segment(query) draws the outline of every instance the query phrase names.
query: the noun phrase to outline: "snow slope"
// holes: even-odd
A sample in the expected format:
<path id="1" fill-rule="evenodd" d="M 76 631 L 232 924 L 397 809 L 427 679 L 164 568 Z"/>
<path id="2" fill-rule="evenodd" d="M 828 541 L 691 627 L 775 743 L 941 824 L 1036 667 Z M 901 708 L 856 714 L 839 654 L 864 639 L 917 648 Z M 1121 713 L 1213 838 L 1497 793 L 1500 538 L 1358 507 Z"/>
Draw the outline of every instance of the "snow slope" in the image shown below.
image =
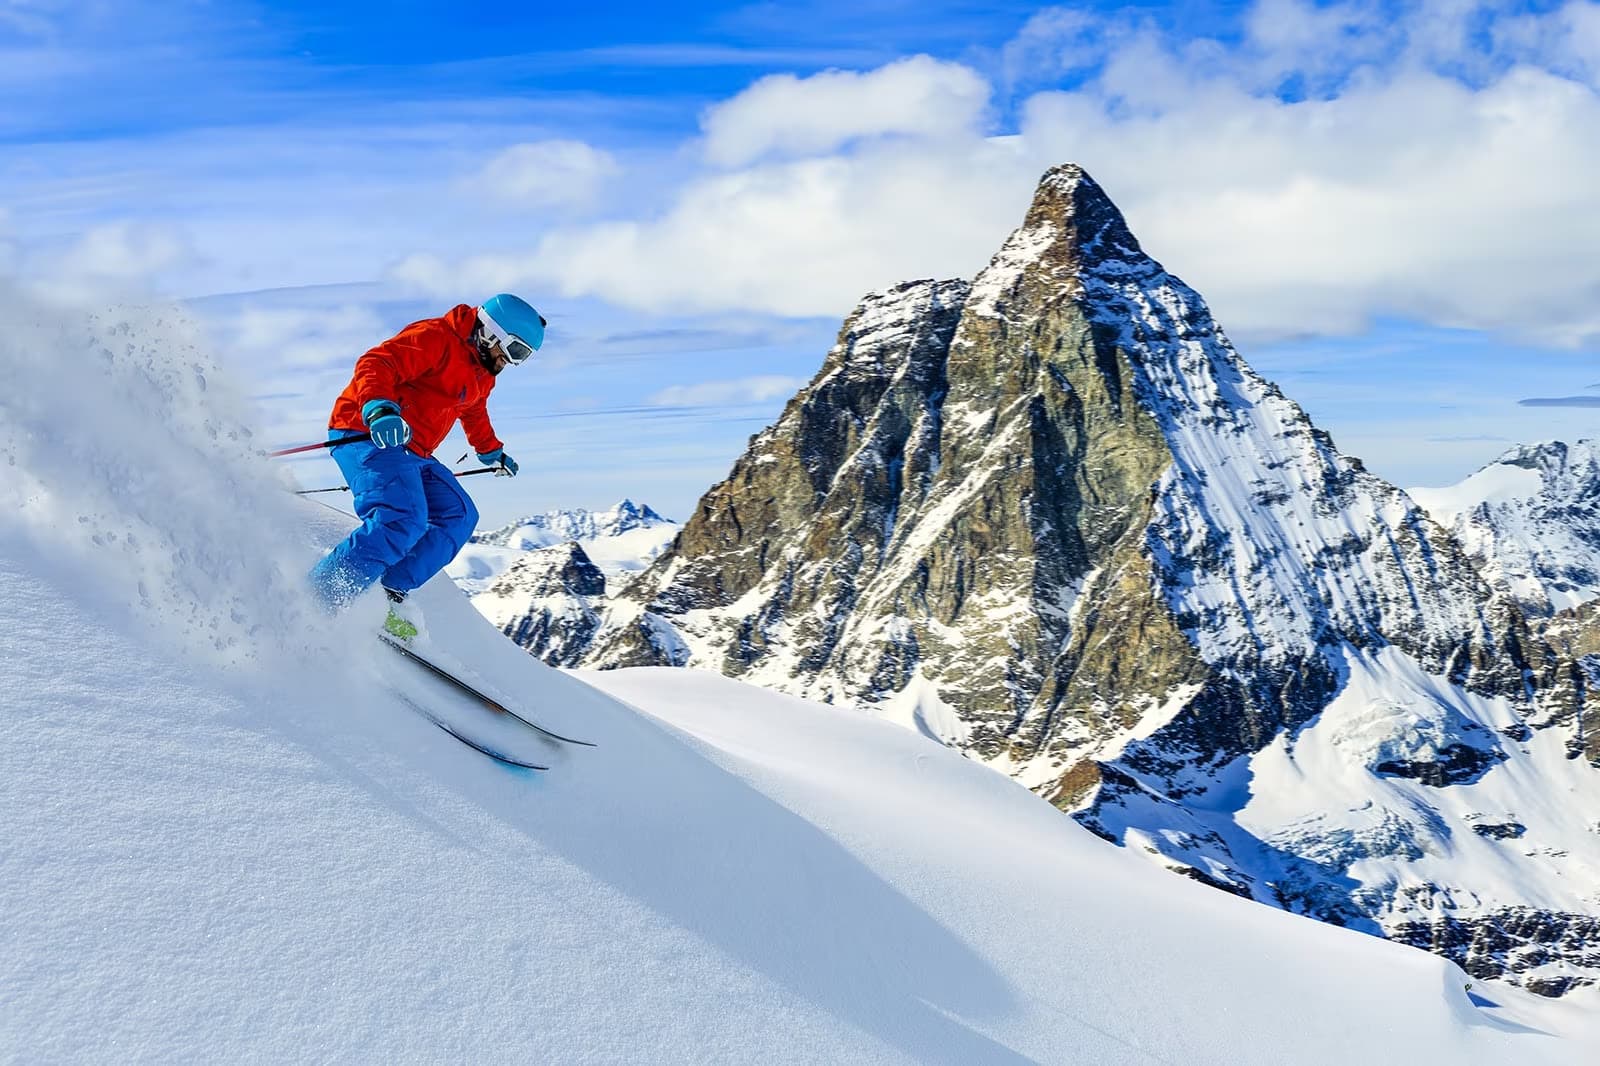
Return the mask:
<path id="1" fill-rule="evenodd" d="M 1455 968 L 1428 955 L 1269 910 L 1175 879 L 1101 843 L 1019 787 L 898 727 L 692 671 L 646 670 L 576 678 L 551 671 L 502 640 L 442 581 L 425 590 L 431 632 L 478 675 L 604 747 L 551 752 L 557 768 L 544 777 L 500 769 L 389 703 L 386 687 L 413 683 L 376 649 L 307 663 L 298 682 L 255 672 L 223 676 L 114 632 L 8 542 L 0 567 L 8 614 L 0 644 L 8 728 L 0 742 L 0 795 L 10 816 L 0 872 L 0 1049 L 17 1062 L 194 1058 L 526 1061 L 1243 1062 L 1573 1062 L 1579 1035 L 1537 1035 L 1579 1025 L 1575 1012 L 1496 988 L 1497 1009 L 1473 1005 Z"/>
<path id="2" fill-rule="evenodd" d="M 507 771 L 447 737 L 397 702 L 401 694 L 448 712 L 452 701 L 363 634 L 384 608 L 369 597 L 336 625 L 306 610 L 290 578 L 341 530 L 336 516 L 263 488 L 267 469 L 245 449 L 195 447 L 239 431 L 239 422 L 169 363 L 169 327 L 148 321 L 120 378 L 57 393 L 31 372 L 43 334 L 0 332 L 0 373 L 22 384 L 0 400 L 0 844 L 0 1061 L 249 1061 L 1149 1063 L 1576 1063 L 1600 1051 L 1587 991 L 1553 1003 L 1503 988 L 1466 990 L 1459 970 L 1430 955 L 1258 906 L 1173 877 L 1099 841 L 1015 783 L 897 726 L 698 672 L 643 670 L 577 676 L 551 670 L 502 639 L 443 576 L 419 592 L 430 652 L 599 749 L 546 748 L 553 772 Z M 139 440 L 82 430 L 120 411 L 144 427 Z"/>

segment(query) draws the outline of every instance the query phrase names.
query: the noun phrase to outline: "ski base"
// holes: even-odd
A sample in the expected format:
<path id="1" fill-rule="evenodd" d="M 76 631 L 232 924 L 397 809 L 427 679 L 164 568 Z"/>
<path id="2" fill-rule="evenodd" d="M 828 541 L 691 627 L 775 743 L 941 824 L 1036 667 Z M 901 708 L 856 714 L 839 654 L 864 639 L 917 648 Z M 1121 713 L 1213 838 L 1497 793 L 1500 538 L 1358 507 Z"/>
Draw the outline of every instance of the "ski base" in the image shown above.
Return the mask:
<path id="1" fill-rule="evenodd" d="M 437 677 L 476 699 L 490 709 L 518 721 L 546 737 L 569 744 L 590 747 L 598 747 L 595 743 L 565 736 L 549 729 L 516 712 L 423 656 L 385 632 L 379 632 L 378 639 L 405 658 Z"/>
<path id="2" fill-rule="evenodd" d="M 467 735 L 419 705 L 402 697 L 406 704 L 424 718 L 457 740 L 501 764 L 513 767 L 537 771 L 550 771 L 549 766 L 529 762 L 515 758 Z"/>

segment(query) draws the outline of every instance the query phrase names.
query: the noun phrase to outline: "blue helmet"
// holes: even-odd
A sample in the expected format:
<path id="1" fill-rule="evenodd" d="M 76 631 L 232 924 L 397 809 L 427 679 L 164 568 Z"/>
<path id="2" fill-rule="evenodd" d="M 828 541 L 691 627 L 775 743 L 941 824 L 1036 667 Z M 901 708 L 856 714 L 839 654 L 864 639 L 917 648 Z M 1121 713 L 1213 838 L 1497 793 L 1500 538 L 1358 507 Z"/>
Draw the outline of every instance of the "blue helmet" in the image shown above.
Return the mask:
<path id="1" fill-rule="evenodd" d="M 500 344 L 508 361 L 516 365 L 524 362 L 542 345 L 546 321 L 531 305 L 515 295 L 502 293 L 489 298 L 478 310 L 478 320 L 486 335 Z"/>

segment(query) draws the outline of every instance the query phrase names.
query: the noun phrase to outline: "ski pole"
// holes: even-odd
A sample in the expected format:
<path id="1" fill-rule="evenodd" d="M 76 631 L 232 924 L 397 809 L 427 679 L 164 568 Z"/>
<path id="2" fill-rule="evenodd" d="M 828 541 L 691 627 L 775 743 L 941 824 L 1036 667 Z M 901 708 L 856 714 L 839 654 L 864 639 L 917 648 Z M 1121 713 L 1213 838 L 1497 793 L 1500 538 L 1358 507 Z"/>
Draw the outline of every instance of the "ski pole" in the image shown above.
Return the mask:
<path id="1" fill-rule="evenodd" d="M 454 472 L 457 478 L 485 474 L 494 474 L 500 471 L 501 467 L 490 467 L 482 469 L 460 472 Z M 339 486 L 335 487 L 306 490 L 295 490 L 294 493 L 299 495 L 330 492 L 350 491 L 349 486 Z"/>
<path id="2" fill-rule="evenodd" d="M 356 435 L 330 440 L 315 444 L 310 444 L 266 453 L 269 457 L 280 457 L 288 455 L 336 447 L 343 444 L 371 440 L 371 433 Z"/>

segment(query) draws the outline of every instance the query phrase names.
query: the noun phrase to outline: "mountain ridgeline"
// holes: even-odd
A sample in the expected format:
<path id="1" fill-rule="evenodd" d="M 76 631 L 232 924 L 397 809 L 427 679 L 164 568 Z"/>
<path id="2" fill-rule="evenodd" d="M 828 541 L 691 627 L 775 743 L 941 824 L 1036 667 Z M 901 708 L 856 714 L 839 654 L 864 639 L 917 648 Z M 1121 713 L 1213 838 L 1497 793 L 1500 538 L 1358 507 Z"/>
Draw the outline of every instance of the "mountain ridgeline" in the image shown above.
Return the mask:
<path id="1" fill-rule="evenodd" d="M 1081 168 L 1065 164 L 1046 173 L 1023 222 L 975 280 L 917 281 L 869 295 L 846 320 L 820 371 L 707 494 L 667 551 L 626 587 L 582 641 L 585 666 L 696 665 L 812 698 L 899 710 L 924 731 L 1010 774 L 1105 837 L 1140 849 L 1168 868 L 1234 893 L 1444 952 L 1481 977 L 1510 977 L 1553 995 L 1600 977 L 1600 921 L 1592 917 L 1600 848 L 1581 811 L 1542 824 L 1519 809 L 1547 806 L 1514 782 L 1549 773 L 1595 796 L 1594 749 L 1570 743 L 1585 691 L 1582 670 L 1543 640 L 1516 598 L 1403 492 L 1364 469 L 1238 356 L 1198 295 L 1143 252 L 1115 205 Z M 1484 881 L 1479 872 L 1511 861 L 1518 874 Z M 1580 878 L 1566 874 L 1573 854 L 1595 864 Z M 1526 832 L 1499 837 L 1481 827 L 1515 824 Z"/>

